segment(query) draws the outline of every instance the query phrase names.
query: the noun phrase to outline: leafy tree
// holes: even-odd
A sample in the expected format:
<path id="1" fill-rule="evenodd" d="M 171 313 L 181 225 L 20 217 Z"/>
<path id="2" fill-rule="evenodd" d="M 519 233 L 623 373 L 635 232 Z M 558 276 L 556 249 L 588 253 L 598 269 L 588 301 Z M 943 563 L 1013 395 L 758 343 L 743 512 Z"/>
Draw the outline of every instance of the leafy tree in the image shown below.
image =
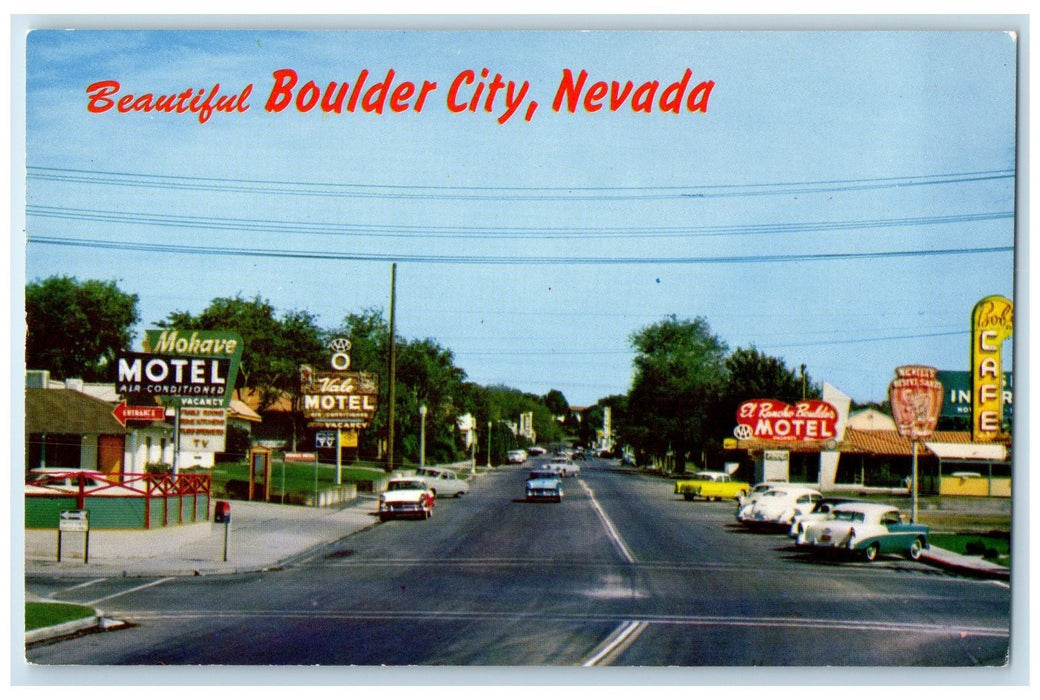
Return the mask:
<path id="1" fill-rule="evenodd" d="M 775 399 L 788 403 L 793 403 L 803 398 L 815 399 L 821 396 L 820 387 L 812 382 L 802 368 L 799 372 L 787 367 L 783 360 L 768 355 L 753 347 L 747 349 L 739 348 L 726 358 L 725 363 L 727 374 L 725 387 L 714 415 L 716 420 L 714 434 L 720 439 L 732 436 L 732 431 L 736 421 L 736 411 L 740 404 L 751 399 Z"/>
<path id="2" fill-rule="evenodd" d="M 711 429 L 710 415 L 725 385 L 726 370 L 724 363 L 727 347 L 723 341 L 713 334 L 705 319 L 681 320 L 673 315 L 663 321 L 633 333 L 630 340 L 637 354 L 634 360 L 635 374 L 628 398 L 626 414 L 626 435 L 637 450 L 661 457 L 671 451 L 674 455 L 676 471 L 683 472 L 689 455 L 707 444 Z"/>
<path id="3" fill-rule="evenodd" d="M 298 381 L 300 364 L 318 365 L 327 362 L 328 351 L 325 345 L 325 335 L 309 312 L 298 310 L 286 312 L 279 318 L 270 302 L 257 296 L 250 300 L 237 296 L 214 299 L 197 317 L 186 311 L 171 312 L 161 326 L 165 328 L 236 331 L 243 339 L 243 350 L 237 387 L 251 389 L 260 393 L 260 407 L 265 408 L 275 402 L 284 393 L 295 396 L 299 393 Z"/>
<path id="4" fill-rule="evenodd" d="M 326 362 L 328 357 L 324 334 L 309 312 L 296 310 L 286 312 L 279 319 L 272 304 L 258 296 L 248 300 L 237 296 L 231 298 L 217 298 L 197 317 L 185 311 L 171 312 L 161 326 L 167 328 L 236 331 L 242 337 L 243 351 L 236 388 L 244 388 L 258 392 L 260 410 L 271 405 L 284 395 L 291 396 L 294 412 L 292 444 L 294 450 L 297 440 L 304 428 L 300 407 L 299 367 L 304 364 L 319 365 Z"/>
<path id="5" fill-rule="evenodd" d="M 87 381 L 110 381 L 114 379 L 112 367 L 117 353 L 131 347 L 133 327 L 139 320 L 138 295 L 122 292 L 114 282 L 91 280 L 81 282 L 72 277 L 55 276 L 27 284 L 25 294 L 27 334 L 26 339 L 26 364 L 29 369 L 47 370 L 57 379 L 81 378 Z"/>
<path id="6" fill-rule="evenodd" d="M 455 365 L 452 351 L 441 346 L 432 339 L 412 340 L 397 338 L 395 342 L 396 366 L 395 374 L 394 449 L 395 461 L 408 460 L 418 462 L 420 457 L 422 418 L 419 412 L 420 406 L 426 406 L 426 462 L 453 461 L 463 456 L 463 446 L 457 426 L 457 417 L 467 411 L 457 403 L 470 395 L 464 386 L 465 372 Z M 362 453 L 374 457 L 380 453 L 379 445 L 387 440 L 389 389 L 389 326 L 380 309 L 368 309 L 360 313 L 349 314 L 334 334 L 348 338 L 351 343 L 351 370 L 376 373 L 380 378 L 379 410 L 374 418 L 372 428 L 361 433 L 358 443 Z"/>
<path id="7" fill-rule="evenodd" d="M 552 389 L 544 397 L 543 402 L 547 408 L 551 411 L 554 416 L 561 417 L 567 417 L 570 413 L 570 407 L 568 402 L 564 395 L 560 390 Z"/>

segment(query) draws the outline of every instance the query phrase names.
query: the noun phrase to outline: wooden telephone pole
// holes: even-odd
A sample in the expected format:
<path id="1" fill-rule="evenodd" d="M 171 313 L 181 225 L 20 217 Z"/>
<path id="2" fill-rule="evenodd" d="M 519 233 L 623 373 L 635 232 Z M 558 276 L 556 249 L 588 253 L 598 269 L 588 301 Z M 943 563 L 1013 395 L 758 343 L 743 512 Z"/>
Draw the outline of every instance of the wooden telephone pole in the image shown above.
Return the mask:
<path id="1" fill-rule="evenodd" d="M 396 354 L 395 341 L 395 297 L 396 275 L 396 263 L 392 263 L 391 275 L 390 307 L 389 318 L 389 364 L 388 373 L 389 377 L 388 400 L 387 462 L 386 471 L 391 472 L 394 467 L 395 417 Z"/>

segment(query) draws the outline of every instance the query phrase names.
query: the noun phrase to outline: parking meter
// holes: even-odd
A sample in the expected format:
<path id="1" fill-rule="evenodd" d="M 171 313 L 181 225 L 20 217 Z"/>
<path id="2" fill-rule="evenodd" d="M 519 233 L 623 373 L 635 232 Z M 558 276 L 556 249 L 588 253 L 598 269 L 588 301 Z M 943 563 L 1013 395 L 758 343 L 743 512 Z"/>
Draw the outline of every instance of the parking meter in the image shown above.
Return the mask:
<path id="1" fill-rule="evenodd" d="M 227 523 L 231 521 L 231 504 L 227 501 L 216 501 L 214 509 L 214 522 L 219 523 Z"/>

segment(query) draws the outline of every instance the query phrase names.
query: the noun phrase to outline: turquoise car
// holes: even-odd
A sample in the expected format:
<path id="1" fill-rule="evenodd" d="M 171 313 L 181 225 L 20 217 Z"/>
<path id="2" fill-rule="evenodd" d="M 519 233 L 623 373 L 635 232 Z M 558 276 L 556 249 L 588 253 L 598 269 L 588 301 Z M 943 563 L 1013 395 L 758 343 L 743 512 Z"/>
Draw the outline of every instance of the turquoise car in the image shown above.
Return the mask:
<path id="1" fill-rule="evenodd" d="M 900 554 L 916 561 L 928 546 L 929 526 L 907 522 L 897 508 L 888 505 L 862 502 L 842 504 L 834 508 L 829 518 L 806 524 L 805 529 L 796 537 L 796 544 L 817 554 L 832 553 L 856 554 L 868 561 L 874 561 L 880 554 Z"/>
<path id="2" fill-rule="evenodd" d="M 563 496 L 562 480 L 557 472 L 547 469 L 531 471 L 525 483 L 525 500 L 530 501 L 545 501 L 562 502 Z"/>

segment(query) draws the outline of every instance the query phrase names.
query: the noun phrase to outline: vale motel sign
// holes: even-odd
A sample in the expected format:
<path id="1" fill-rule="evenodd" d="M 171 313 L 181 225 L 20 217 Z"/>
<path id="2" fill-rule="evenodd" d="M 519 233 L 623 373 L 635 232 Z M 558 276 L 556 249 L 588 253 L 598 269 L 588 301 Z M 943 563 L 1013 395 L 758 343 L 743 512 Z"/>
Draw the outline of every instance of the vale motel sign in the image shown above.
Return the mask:
<path id="1" fill-rule="evenodd" d="M 734 434 L 743 439 L 752 438 L 781 441 L 825 441 L 836 438 L 837 411 L 830 403 L 818 400 L 804 400 L 791 405 L 778 400 L 766 399 L 754 399 L 742 403 L 737 410 L 737 428 Z"/>

